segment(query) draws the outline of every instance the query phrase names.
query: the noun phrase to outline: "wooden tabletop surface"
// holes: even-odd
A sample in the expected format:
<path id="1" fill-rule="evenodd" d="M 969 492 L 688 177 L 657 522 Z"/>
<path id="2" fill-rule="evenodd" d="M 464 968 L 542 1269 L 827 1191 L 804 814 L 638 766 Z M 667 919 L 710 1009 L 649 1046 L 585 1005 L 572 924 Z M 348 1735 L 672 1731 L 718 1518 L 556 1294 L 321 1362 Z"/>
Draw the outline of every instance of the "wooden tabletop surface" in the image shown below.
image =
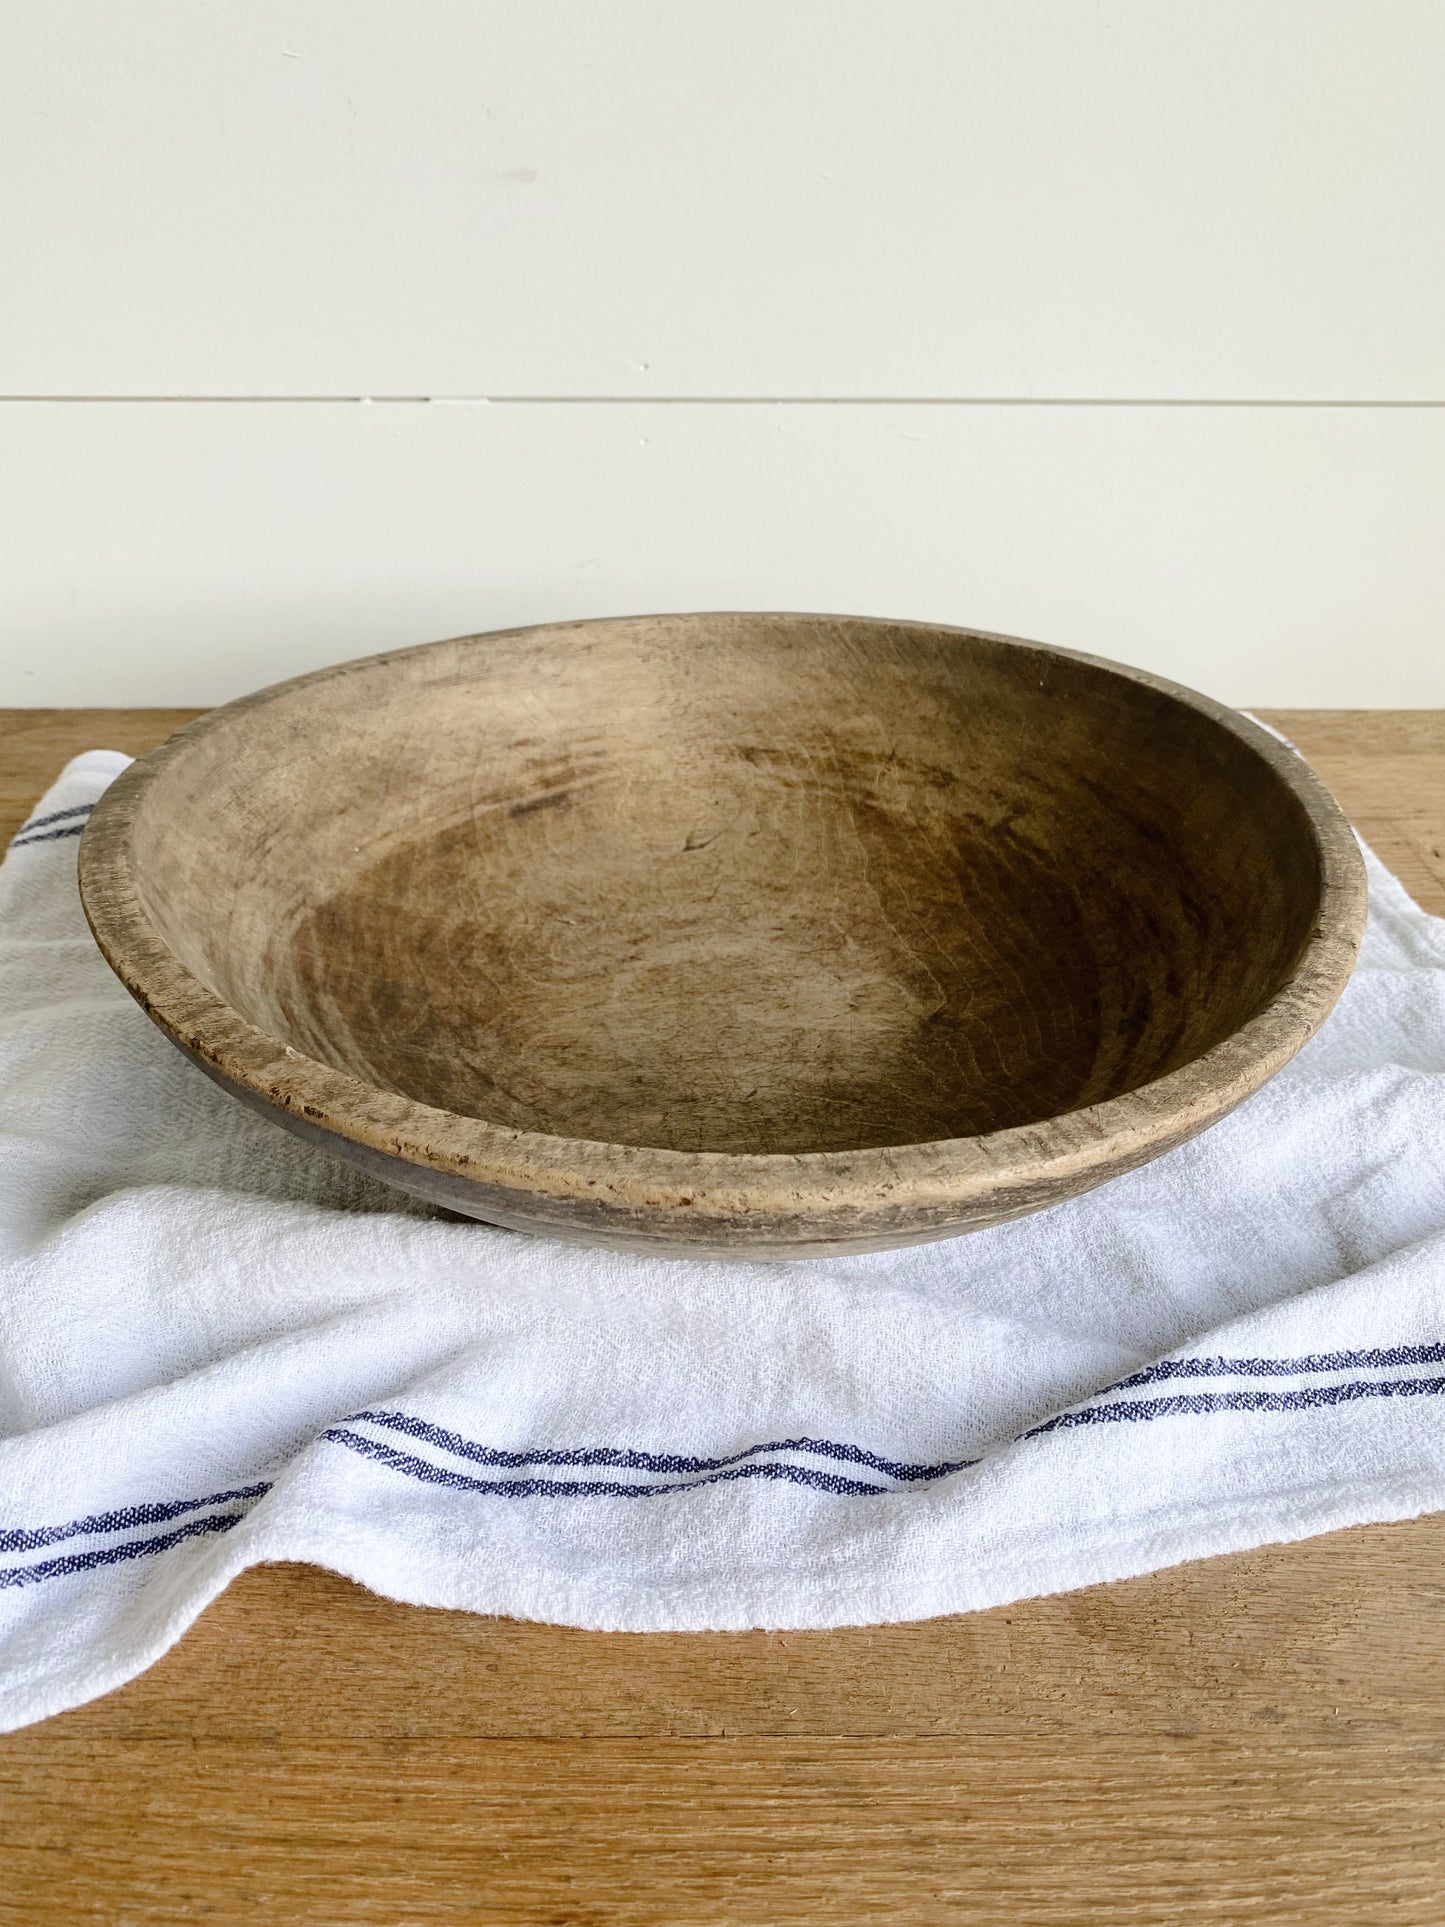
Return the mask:
<path id="1" fill-rule="evenodd" d="M 1237 1927 L 1281 1923 L 1442 1927 L 1445 1905 L 1445 1515 L 1179 1567 L 1141 1579 L 961 1617 L 885 1628 L 790 1634 L 604 1635 L 399 1606 L 310 1567 L 272 1566 L 245 1573 L 156 1668 L 110 1697 L 0 1740 L 0 1924 L 285 1922 L 300 1927 L 544 1927 L 773 1927 L 960 1922 L 979 1927 Z M 1424 905 L 1445 914 L 1445 712 L 1268 712 L 1321 770 L 1363 833 Z M 177 711 L 0 711 L 0 829 L 8 836 L 69 754 L 89 746 L 144 750 L 189 716 Z"/>

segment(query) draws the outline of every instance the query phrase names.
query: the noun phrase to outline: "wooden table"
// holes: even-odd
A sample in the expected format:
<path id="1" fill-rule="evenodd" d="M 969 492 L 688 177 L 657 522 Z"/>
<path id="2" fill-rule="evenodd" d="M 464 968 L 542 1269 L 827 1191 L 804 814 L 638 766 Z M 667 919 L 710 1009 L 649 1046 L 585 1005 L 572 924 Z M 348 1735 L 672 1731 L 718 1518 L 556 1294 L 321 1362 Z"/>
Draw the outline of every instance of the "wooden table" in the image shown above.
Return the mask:
<path id="1" fill-rule="evenodd" d="M 975 1927 L 1445 1923 L 1445 1515 L 1185 1566 L 1126 1583 L 920 1625 L 807 1634 L 603 1635 L 397 1606 L 316 1569 L 278 1565 L 245 1573 L 153 1671 L 106 1699 L 0 1740 L 0 1923 L 285 1923 L 304 1927 L 423 1927 L 454 1923 L 573 1927 L 965 1922 Z M 1271 713 L 1331 782 L 1362 831 L 1426 906 L 1445 913 L 1445 712 Z M 0 712 L 0 818 L 7 835 L 68 755 L 88 745 L 143 750 L 190 712 Z"/>

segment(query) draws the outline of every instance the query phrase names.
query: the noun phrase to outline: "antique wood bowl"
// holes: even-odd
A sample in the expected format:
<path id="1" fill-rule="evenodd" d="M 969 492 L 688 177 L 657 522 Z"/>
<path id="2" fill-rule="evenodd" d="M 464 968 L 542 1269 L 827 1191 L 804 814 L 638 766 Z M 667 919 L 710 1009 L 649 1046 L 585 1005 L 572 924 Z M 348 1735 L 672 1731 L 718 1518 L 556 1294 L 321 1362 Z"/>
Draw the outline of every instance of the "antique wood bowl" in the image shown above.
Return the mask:
<path id="1" fill-rule="evenodd" d="M 477 1219 L 589 1242 L 675 1253 L 811 1256 L 942 1238 L 1050 1205 L 1141 1164 L 1215 1122 L 1277 1071 L 1319 1026 L 1348 978 L 1366 914 L 1363 868 L 1352 834 L 1326 790 L 1293 752 L 1241 715 L 1143 672 L 1018 640 L 913 622 L 727 613 L 578 622 L 440 642 L 307 675 L 207 714 L 125 771 L 98 806 L 81 844 L 81 894 L 100 949 L 155 1022 L 220 1084 L 279 1123 L 396 1185 Z"/>

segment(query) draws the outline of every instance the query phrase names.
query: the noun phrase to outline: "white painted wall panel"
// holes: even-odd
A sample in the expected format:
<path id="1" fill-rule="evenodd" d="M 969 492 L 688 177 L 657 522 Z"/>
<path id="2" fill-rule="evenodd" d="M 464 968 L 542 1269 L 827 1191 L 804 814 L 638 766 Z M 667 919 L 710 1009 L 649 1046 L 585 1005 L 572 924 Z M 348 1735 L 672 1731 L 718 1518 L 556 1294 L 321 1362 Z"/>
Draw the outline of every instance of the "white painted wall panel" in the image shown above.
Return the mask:
<path id="1" fill-rule="evenodd" d="M 551 617 L 697 607 L 764 607 L 895 613 L 998 628 L 1123 657 L 1242 703 L 1445 705 L 1445 411 L 645 405 L 153 405 L 13 405 L 0 424 L 0 704 L 210 704 L 287 674 L 395 644 Z"/>
<path id="2" fill-rule="evenodd" d="M 1445 5 L 1426 0 L 1217 0 L 1190 6 L 1138 0 L 348 0 L 7 0 L 0 46 L 0 392 L 35 394 L 490 394 L 1445 398 L 1445 254 L 1439 245 L 1445 176 Z"/>

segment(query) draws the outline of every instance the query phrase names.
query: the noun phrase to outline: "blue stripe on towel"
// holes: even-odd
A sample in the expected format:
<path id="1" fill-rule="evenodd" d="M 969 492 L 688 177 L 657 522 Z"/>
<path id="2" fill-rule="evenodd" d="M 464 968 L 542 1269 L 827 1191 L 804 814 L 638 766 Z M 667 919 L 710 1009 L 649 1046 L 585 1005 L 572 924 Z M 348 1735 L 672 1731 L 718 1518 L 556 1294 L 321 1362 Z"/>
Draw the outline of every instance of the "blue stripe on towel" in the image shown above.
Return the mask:
<path id="1" fill-rule="evenodd" d="M 25 835 L 35 830 L 79 816 L 88 816 L 96 806 L 92 803 L 82 805 L 72 806 L 30 819 L 16 832 L 17 836 Z"/>
<path id="2" fill-rule="evenodd" d="M 368 1409 L 319 1436 L 404 1476 L 445 1489 L 506 1498 L 639 1498 L 687 1492 L 711 1485 L 753 1479 L 798 1485 L 838 1497 L 871 1497 L 897 1491 L 899 1487 L 765 1455 L 787 1452 L 846 1465 L 912 1485 L 927 1484 L 980 1463 L 977 1458 L 922 1464 L 893 1460 L 851 1444 L 804 1438 L 755 1445 L 728 1457 L 712 1458 L 611 1447 L 508 1449 L 486 1446 L 402 1412 Z M 1061 1430 L 1104 1424 L 1127 1424 L 1228 1412 L 1269 1414 L 1339 1406 L 1357 1401 L 1445 1394 L 1445 1373 L 1428 1377 L 1356 1379 L 1337 1384 L 1289 1389 L 1178 1393 L 1156 1398 L 1093 1403 L 1056 1415 L 1020 1435 L 1021 1443 Z M 1281 1377 L 1355 1369 L 1378 1370 L 1445 1361 L 1445 1343 L 1285 1358 L 1164 1360 L 1095 1396 L 1169 1379 L 1230 1376 Z M 249 1502 L 237 1509 L 207 1513 L 159 1534 L 0 1570 L 0 1589 L 18 1587 L 164 1552 L 187 1539 L 228 1531 L 248 1515 Z M 266 1481 L 192 1500 L 156 1501 L 89 1515 L 64 1525 L 0 1531 L 0 1551 L 28 1551 L 71 1538 L 167 1522 L 187 1512 L 255 1500 L 271 1489 Z M 543 1477 L 481 1478 L 425 1459 L 348 1428 L 362 1422 L 380 1426 L 470 1462 L 503 1470 L 539 1467 L 635 1471 L 663 1475 L 650 1481 Z"/>
<path id="3" fill-rule="evenodd" d="M 1245 1391 L 1230 1393 L 1207 1393 L 1093 1405 L 1053 1417 L 1023 1435 L 1026 1440 L 1057 1430 L 1102 1423 L 1150 1421 L 1157 1418 L 1234 1411 L 1275 1413 L 1325 1407 L 1364 1399 L 1421 1396 L 1445 1393 L 1445 1376 L 1427 1379 L 1366 1380 L 1285 1392 Z"/>
<path id="4" fill-rule="evenodd" d="M 634 1498 L 686 1491 L 717 1483 L 756 1478 L 800 1484 L 838 1496 L 876 1496 L 891 1488 L 785 1462 L 767 1461 L 733 1465 L 689 1479 L 649 1485 L 608 1481 L 520 1478 L 516 1479 L 479 1479 L 426 1461 L 344 1428 L 330 1428 L 320 1436 L 324 1440 L 337 1443 L 419 1481 L 448 1488 L 503 1497 L 587 1497 Z"/>
<path id="5" fill-rule="evenodd" d="M 67 1574 L 90 1570 L 162 1552 L 185 1540 L 203 1535 L 228 1531 L 246 1516 L 245 1511 L 210 1515 L 190 1522 L 158 1537 L 66 1554 L 33 1565 L 0 1570 L 0 1590 L 29 1585 Z"/>
<path id="6" fill-rule="evenodd" d="M 81 835 L 86 827 L 85 822 L 69 823 L 68 819 L 78 817 L 87 819 L 94 809 L 93 803 L 56 811 L 33 819 L 21 826 L 8 847 L 12 849 L 52 840 Z M 65 822 L 67 826 L 62 828 L 47 827 Z"/>
<path id="7" fill-rule="evenodd" d="M 83 1517 L 62 1525 L 0 1530 L 0 1553 L 32 1551 L 73 1537 L 112 1533 L 167 1521 L 185 1513 L 262 1496 L 269 1488 L 269 1482 L 260 1482 L 243 1487 L 217 1492 L 200 1498 L 142 1503 Z"/>
<path id="8" fill-rule="evenodd" d="M 409 1477 L 448 1488 L 509 1497 L 638 1497 L 676 1493 L 743 1478 L 762 1478 L 804 1485 L 838 1496 L 874 1496 L 896 1491 L 897 1487 L 846 1478 L 817 1468 L 761 1458 L 762 1454 L 780 1451 L 820 1454 L 924 1485 L 981 1463 L 978 1458 L 912 1466 L 830 1441 L 793 1440 L 755 1446 L 726 1459 L 704 1459 L 600 1447 L 514 1451 L 484 1446 L 403 1413 L 364 1411 L 350 1421 L 380 1424 L 474 1462 L 505 1469 L 544 1465 L 580 1469 L 599 1467 L 679 1474 L 662 1483 L 550 1478 L 478 1479 L 394 1448 L 340 1425 L 320 1435 Z M 1278 1413 L 1335 1406 L 1367 1399 L 1445 1394 L 1445 1375 L 1428 1378 L 1365 1380 L 1286 1391 L 1207 1392 L 1091 1405 L 1055 1416 L 1019 1435 L 1018 1444 L 1061 1430 L 1106 1423 L 1135 1423 L 1224 1412 Z M 1390 1353 L 1389 1363 L 1401 1362 L 1398 1353 Z M 1445 1348 L 1409 1348 L 1427 1353 Z"/>
<path id="9" fill-rule="evenodd" d="M 480 1445 L 457 1434 L 404 1413 L 385 1410 L 368 1410 L 353 1414 L 349 1424 L 364 1421 L 383 1426 L 480 1464 L 508 1468 L 538 1465 L 579 1468 L 606 1467 L 669 1474 L 707 1473 L 727 1469 L 764 1455 L 787 1451 L 804 1453 L 881 1472 L 893 1478 L 908 1481 L 928 1481 L 975 1464 L 977 1459 L 915 1464 L 891 1460 L 854 1445 L 803 1437 L 758 1444 L 732 1455 L 716 1458 L 651 1453 L 644 1450 L 595 1446 L 575 1449 L 508 1450 Z"/>
<path id="10" fill-rule="evenodd" d="M 9 846 L 12 850 L 63 838 L 80 836 L 87 825 L 83 823 L 35 834 L 15 837 Z"/>
<path id="11" fill-rule="evenodd" d="M 1119 1381 L 1109 1391 L 1131 1388 L 1168 1379 L 1229 1376 L 1260 1377 L 1313 1375 L 1337 1371 L 1388 1368 L 1445 1361 L 1445 1344 L 1434 1343 L 1383 1349 L 1305 1355 L 1289 1358 L 1247 1357 L 1194 1357 L 1161 1361 Z"/>

